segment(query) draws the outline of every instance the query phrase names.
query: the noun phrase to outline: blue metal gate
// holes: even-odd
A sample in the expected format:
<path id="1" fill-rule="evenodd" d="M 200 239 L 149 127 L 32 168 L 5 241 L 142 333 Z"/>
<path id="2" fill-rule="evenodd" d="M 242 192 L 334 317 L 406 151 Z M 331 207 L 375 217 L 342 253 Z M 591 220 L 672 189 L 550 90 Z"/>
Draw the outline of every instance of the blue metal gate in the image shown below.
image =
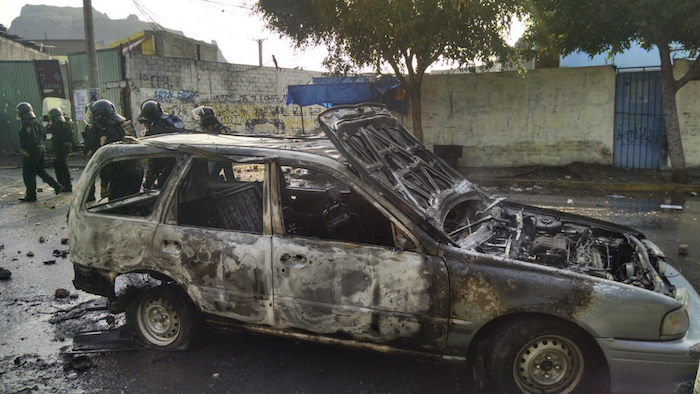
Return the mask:
<path id="1" fill-rule="evenodd" d="M 613 162 L 616 167 L 643 169 L 660 169 L 665 163 L 666 158 L 665 139 L 665 128 L 661 100 L 661 82 L 660 71 L 626 72 L 620 69 L 616 77 L 616 87 L 614 149 Z"/>

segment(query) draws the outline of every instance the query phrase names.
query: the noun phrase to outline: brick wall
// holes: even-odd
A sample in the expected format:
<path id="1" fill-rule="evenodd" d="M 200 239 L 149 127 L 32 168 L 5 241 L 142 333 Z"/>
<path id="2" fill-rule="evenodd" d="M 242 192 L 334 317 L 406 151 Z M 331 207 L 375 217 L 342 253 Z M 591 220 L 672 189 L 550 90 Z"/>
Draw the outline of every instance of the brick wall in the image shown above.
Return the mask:
<path id="1" fill-rule="evenodd" d="M 138 116 L 140 104 L 147 99 L 155 99 L 160 102 L 165 111 L 181 116 L 188 129 L 197 129 L 198 125 L 191 116 L 191 110 L 200 105 L 208 105 L 214 108 L 222 123 L 238 133 L 280 134 L 311 133 L 316 126 L 315 118 L 324 108 L 320 106 L 304 107 L 286 105 L 287 85 L 308 83 L 313 76 L 320 76 L 319 72 L 233 64 L 132 54 L 125 57 L 127 79 L 131 93 L 130 97 L 134 118 Z"/>

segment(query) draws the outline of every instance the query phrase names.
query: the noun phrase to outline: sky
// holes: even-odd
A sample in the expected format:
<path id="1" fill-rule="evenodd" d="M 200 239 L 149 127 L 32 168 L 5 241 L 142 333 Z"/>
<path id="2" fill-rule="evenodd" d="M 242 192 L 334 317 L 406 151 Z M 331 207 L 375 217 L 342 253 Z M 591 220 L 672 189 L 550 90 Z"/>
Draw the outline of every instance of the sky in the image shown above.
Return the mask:
<path id="1" fill-rule="evenodd" d="M 92 0 L 93 9 L 106 14 L 112 19 L 123 19 L 132 14 L 136 15 L 140 20 L 148 22 L 152 20 L 164 27 L 183 32 L 188 37 L 207 42 L 216 41 L 228 63 L 259 65 L 258 40 L 263 39 L 263 66 L 274 66 L 272 55 L 274 55 L 279 67 L 288 68 L 298 67 L 307 70 L 324 71 L 322 64 L 326 51 L 322 48 L 304 51 L 293 50 L 291 41 L 281 38 L 275 33 L 265 28 L 265 24 L 260 17 L 254 14 L 251 9 L 256 0 Z M 43 4 L 57 6 L 83 7 L 83 0 L 31 0 L 27 1 L 7 0 L 0 0 L 0 23 L 9 28 L 13 19 L 19 16 L 22 6 L 26 4 Z"/>

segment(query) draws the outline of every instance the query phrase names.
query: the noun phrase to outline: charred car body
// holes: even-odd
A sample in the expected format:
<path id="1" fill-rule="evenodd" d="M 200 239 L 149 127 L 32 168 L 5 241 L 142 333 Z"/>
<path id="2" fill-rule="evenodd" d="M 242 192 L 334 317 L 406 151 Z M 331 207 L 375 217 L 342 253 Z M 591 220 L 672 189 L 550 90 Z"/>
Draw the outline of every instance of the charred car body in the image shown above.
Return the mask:
<path id="1" fill-rule="evenodd" d="M 694 377 L 698 363 L 700 298 L 690 284 L 666 261 L 662 251 L 637 231 L 609 223 L 490 198 L 422 146 L 381 105 L 365 104 L 332 108 L 318 116 L 327 138 L 296 139 L 180 134 L 144 138 L 137 144 L 114 144 L 101 148 L 87 165 L 69 211 L 70 255 L 75 266 L 75 288 L 108 297 L 113 312 L 127 311 L 127 322 L 147 345 L 166 348 L 188 348 L 204 321 L 213 327 L 231 327 L 390 352 L 399 352 L 449 360 L 468 360 L 475 372 L 497 392 L 560 393 L 609 389 L 615 392 L 669 392 Z M 163 184 L 120 199 L 93 202 L 87 195 L 101 170 L 122 160 L 140 159 L 144 164 L 155 156 L 169 161 L 169 176 Z M 233 177 L 220 170 L 222 163 L 232 167 Z"/>

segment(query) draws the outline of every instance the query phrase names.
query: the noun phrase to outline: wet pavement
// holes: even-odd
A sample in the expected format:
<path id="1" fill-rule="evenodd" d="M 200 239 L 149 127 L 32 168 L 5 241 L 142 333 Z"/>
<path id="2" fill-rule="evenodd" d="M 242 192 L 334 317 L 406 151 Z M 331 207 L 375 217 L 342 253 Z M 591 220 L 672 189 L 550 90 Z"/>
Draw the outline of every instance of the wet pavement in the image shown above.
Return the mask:
<path id="1" fill-rule="evenodd" d="M 208 334 L 196 349 L 184 352 L 167 352 L 148 349 L 116 351 L 91 354 L 70 354 L 73 336 L 82 331 L 113 329 L 124 325 L 124 315 L 112 316 L 100 308 L 105 302 L 100 298 L 75 290 L 72 285 L 73 273 L 69 258 L 54 257 L 54 250 L 68 250 L 60 241 L 66 234 L 66 214 L 71 195 L 55 195 L 46 184 L 36 204 L 21 204 L 16 200 L 24 193 L 20 169 L 0 169 L 0 267 L 12 271 L 12 278 L 0 282 L 0 393 L 151 393 L 155 392 L 258 393 L 322 393 L 472 393 L 466 369 L 459 365 L 432 363 L 394 356 L 284 339 L 242 334 Z M 488 189 L 490 193 L 506 196 L 510 200 L 581 214 L 637 228 L 657 243 L 696 288 L 700 290 L 700 247 L 696 241 L 700 230 L 700 198 L 689 194 L 669 195 L 611 193 L 599 190 L 580 192 L 541 189 L 531 190 L 504 187 Z M 56 299 L 55 289 L 69 289 L 71 297 Z M 688 255 L 678 254 L 680 244 L 689 244 Z M 79 178 L 80 168 L 71 168 L 75 179 Z"/>

